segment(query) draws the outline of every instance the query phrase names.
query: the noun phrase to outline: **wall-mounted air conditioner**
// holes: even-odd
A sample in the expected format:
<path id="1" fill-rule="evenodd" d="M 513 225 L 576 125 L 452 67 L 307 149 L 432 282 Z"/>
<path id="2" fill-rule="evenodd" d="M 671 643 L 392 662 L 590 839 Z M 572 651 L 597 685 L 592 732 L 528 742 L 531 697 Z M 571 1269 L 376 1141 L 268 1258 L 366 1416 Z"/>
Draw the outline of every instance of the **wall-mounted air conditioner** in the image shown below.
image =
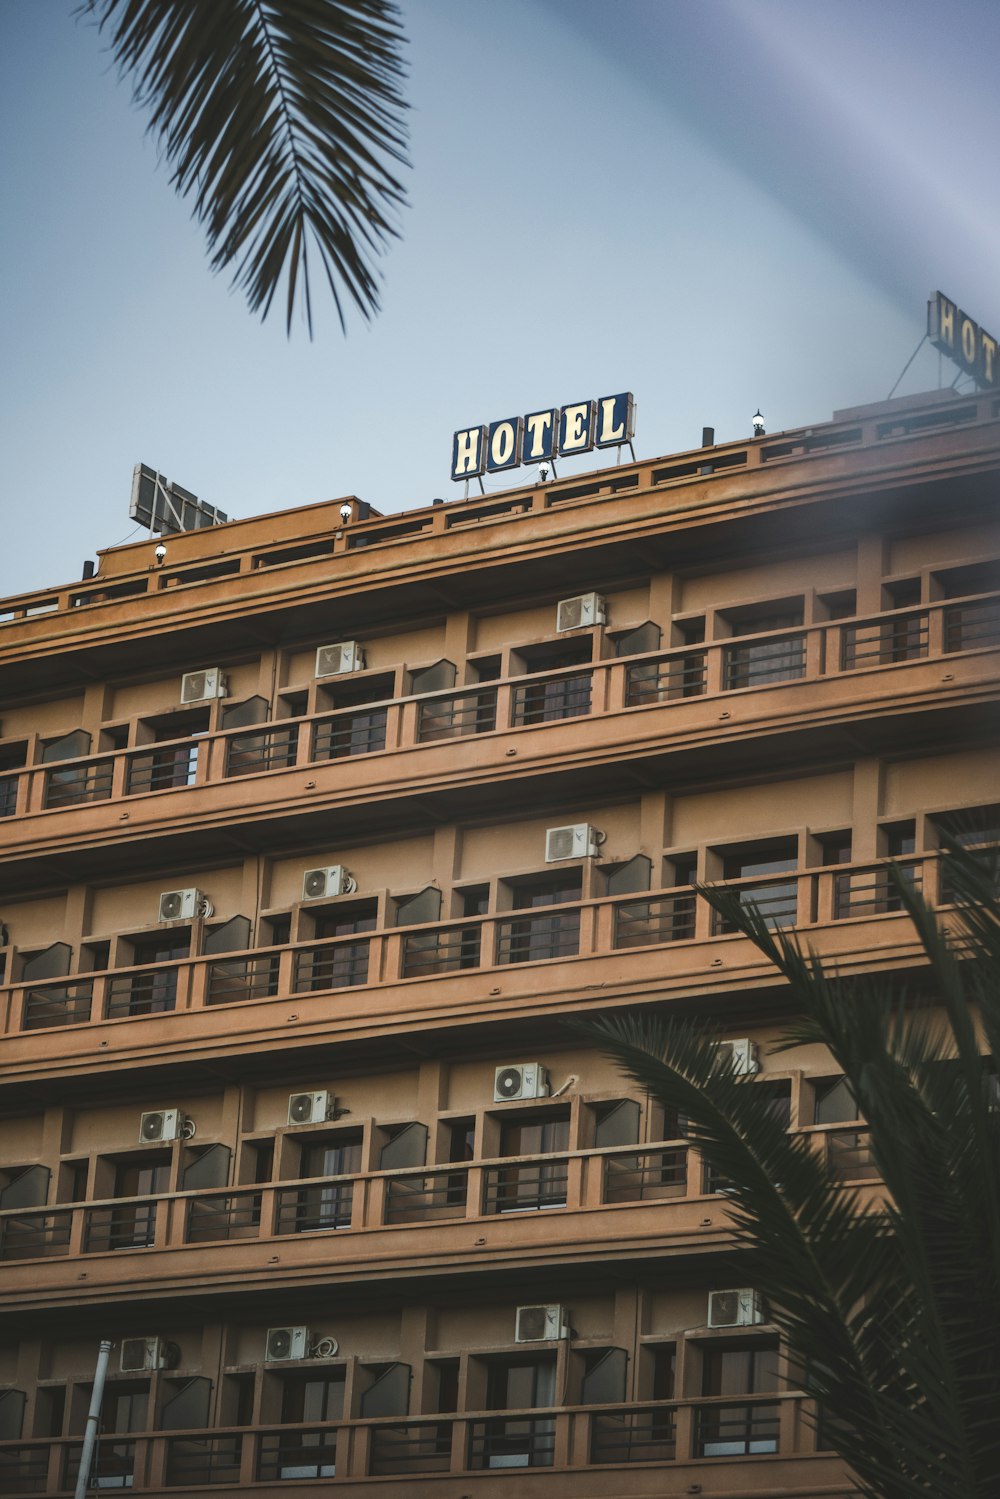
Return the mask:
<path id="1" fill-rule="evenodd" d="M 588 627 L 606 622 L 605 600 L 596 593 L 588 593 L 558 601 L 557 608 L 556 631 L 563 632 Z"/>
<path id="2" fill-rule="evenodd" d="M 303 1326 L 269 1328 L 266 1337 L 265 1362 L 282 1362 L 304 1359 L 310 1355 L 312 1341 L 309 1329 Z"/>
<path id="3" fill-rule="evenodd" d="M 735 1074 L 739 1076 L 754 1075 L 760 1070 L 756 1043 L 747 1037 L 719 1042 L 716 1049 L 719 1067 L 730 1066 Z"/>
<path id="4" fill-rule="evenodd" d="M 225 675 L 218 667 L 185 673 L 181 680 L 181 703 L 187 705 L 225 697 L 227 688 Z"/>
<path id="5" fill-rule="evenodd" d="M 519 1343 L 549 1341 L 567 1337 L 569 1333 L 568 1319 L 564 1308 L 557 1304 L 521 1306 L 516 1308 L 515 1331 L 515 1342 Z"/>
<path id="6" fill-rule="evenodd" d="M 127 1373 L 176 1368 L 180 1360 L 180 1351 L 177 1344 L 156 1336 L 123 1338 L 120 1347 L 119 1362 L 120 1372 Z"/>
<path id="7" fill-rule="evenodd" d="M 162 923 L 194 919 L 196 916 L 209 917 L 213 914 L 213 906 L 204 893 L 194 886 L 182 889 L 162 892 L 159 897 L 158 921 Z"/>
<path id="8" fill-rule="evenodd" d="M 535 1061 L 530 1063 L 511 1064 L 497 1068 L 495 1073 L 494 1102 L 547 1097 L 549 1093 L 548 1073 L 545 1067 Z"/>
<path id="9" fill-rule="evenodd" d="M 597 829 L 588 824 L 584 823 L 546 829 L 545 840 L 545 863 L 595 857 L 606 836 Z"/>
<path id="10" fill-rule="evenodd" d="M 759 1293 L 751 1288 L 711 1291 L 708 1298 L 708 1327 L 713 1328 L 740 1327 L 759 1324 L 765 1321 L 763 1301 Z"/>
<path id="11" fill-rule="evenodd" d="M 365 654 L 362 646 L 357 641 L 347 641 L 321 646 L 316 651 L 315 674 L 317 678 L 364 670 L 365 666 Z"/>
<path id="12" fill-rule="evenodd" d="M 357 888 L 356 879 L 341 865 L 333 865 L 306 870 L 303 875 L 302 900 L 311 900 L 353 893 Z"/>
<path id="13" fill-rule="evenodd" d="M 170 1108 L 142 1113 L 140 1117 L 139 1138 L 141 1142 L 149 1144 L 169 1143 L 178 1138 L 191 1138 L 195 1132 L 195 1122 L 178 1109 Z"/>
<path id="14" fill-rule="evenodd" d="M 336 1100 L 333 1094 L 326 1090 L 306 1091 L 289 1095 L 287 1121 L 289 1125 L 299 1125 L 325 1122 L 333 1117 L 336 1107 Z"/>

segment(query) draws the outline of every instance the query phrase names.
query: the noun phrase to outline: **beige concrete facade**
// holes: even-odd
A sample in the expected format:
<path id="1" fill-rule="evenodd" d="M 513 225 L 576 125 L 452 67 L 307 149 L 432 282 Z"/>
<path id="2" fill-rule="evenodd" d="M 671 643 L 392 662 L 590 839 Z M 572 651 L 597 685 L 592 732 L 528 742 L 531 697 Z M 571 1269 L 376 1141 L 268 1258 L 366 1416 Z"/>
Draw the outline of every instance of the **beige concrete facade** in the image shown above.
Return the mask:
<path id="1" fill-rule="evenodd" d="M 565 1022 L 582 1013 L 645 1007 L 711 1016 L 840 1179 L 877 1194 L 863 1136 L 820 1049 L 769 1050 L 788 1013 L 787 995 L 754 948 L 719 925 L 692 882 L 730 882 L 847 971 L 920 971 L 921 955 L 884 872 L 894 857 L 947 913 L 937 853 L 941 829 L 998 838 L 996 743 L 1000 617 L 1000 401 L 945 394 L 842 413 L 829 424 L 384 517 L 340 519 L 341 499 L 171 538 L 160 566 L 151 540 L 103 552 L 96 578 L 0 602 L 0 1390 L 0 1495 L 72 1494 L 99 1339 L 115 1339 L 95 1484 L 149 1495 L 229 1492 L 558 1499 L 679 1493 L 841 1499 L 853 1490 L 820 1435 L 727 1232 L 726 1200 L 675 1123 L 577 1039 Z M 524 1091 L 504 1096 L 498 1074 L 513 1067 Z"/>

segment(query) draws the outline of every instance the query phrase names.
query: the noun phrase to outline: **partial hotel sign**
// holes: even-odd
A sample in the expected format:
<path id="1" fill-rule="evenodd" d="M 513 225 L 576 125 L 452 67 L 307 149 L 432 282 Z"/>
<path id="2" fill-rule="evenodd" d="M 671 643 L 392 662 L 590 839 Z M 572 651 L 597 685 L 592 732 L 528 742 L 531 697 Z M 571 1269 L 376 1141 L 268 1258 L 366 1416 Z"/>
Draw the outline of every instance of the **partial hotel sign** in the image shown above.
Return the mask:
<path id="1" fill-rule="evenodd" d="M 634 429 L 634 401 L 632 393 L 625 392 L 595 400 L 591 399 L 556 408 L 549 408 L 454 432 L 453 440 L 451 478 L 458 481 L 527 464 L 549 462 L 559 455 L 570 455 L 631 442 Z"/>
<path id="2" fill-rule="evenodd" d="M 928 303 L 928 336 L 931 342 L 977 381 L 981 388 L 990 389 L 1000 387 L 1000 361 L 997 357 L 998 342 L 954 303 L 937 291 Z"/>

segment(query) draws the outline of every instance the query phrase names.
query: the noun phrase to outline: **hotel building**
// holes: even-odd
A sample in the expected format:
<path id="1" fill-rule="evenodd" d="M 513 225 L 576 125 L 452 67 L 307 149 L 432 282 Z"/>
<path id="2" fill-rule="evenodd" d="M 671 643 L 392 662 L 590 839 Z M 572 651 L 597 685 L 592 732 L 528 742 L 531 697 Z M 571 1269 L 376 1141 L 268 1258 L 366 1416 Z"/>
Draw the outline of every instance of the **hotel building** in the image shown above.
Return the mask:
<path id="1" fill-rule="evenodd" d="M 897 859 L 934 904 L 947 905 L 936 849 L 945 828 L 997 838 L 996 714 L 1000 603 L 1000 398 L 947 392 L 836 413 L 833 422 L 379 517 L 352 497 L 167 537 L 105 550 L 91 579 L 0 601 L 0 1495 L 73 1494 L 100 1340 L 114 1341 L 91 1487 L 144 1494 L 381 1495 L 388 1499 L 626 1499 L 663 1493 L 846 1499 L 853 1486 L 822 1439 L 727 1226 L 726 1199 L 678 1125 L 569 1029 L 573 1017 L 626 1010 L 711 1017 L 745 1071 L 843 1179 L 876 1192 L 862 1120 L 821 1050 L 769 1051 L 790 1013 L 784 984 L 743 936 L 722 926 L 692 884 L 730 884 L 847 972 L 919 970 L 923 958 L 885 870 Z"/>

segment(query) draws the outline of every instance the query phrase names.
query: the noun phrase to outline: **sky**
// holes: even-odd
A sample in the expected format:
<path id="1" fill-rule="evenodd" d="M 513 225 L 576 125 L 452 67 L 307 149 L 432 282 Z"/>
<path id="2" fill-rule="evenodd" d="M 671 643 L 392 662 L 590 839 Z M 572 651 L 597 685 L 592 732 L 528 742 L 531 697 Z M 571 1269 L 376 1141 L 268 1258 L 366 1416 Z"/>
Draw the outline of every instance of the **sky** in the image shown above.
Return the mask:
<path id="1" fill-rule="evenodd" d="M 403 0 L 411 164 L 399 238 L 380 261 L 382 310 L 370 325 L 349 313 L 346 338 L 329 303 L 288 338 L 281 307 L 263 324 L 210 268 L 202 240 L 94 26 L 73 18 L 77 0 L 0 0 L 0 452 L 0 595 L 72 582 L 99 548 L 142 537 L 127 514 L 133 467 L 140 459 L 236 519 L 354 493 L 387 514 L 462 494 L 448 476 L 452 432 L 475 424 L 629 389 L 636 396 L 636 452 L 640 460 L 696 447 L 707 424 L 721 441 L 747 436 L 759 406 L 769 433 L 828 420 L 835 409 L 886 399 L 922 339 L 927 296 L 938 287 L 995 335 L 1000 334 L 1000 196 L 995 192 L 1000 14 L 998 0 L 450 0 Z M 924 344 L 896 393 L 949 385 L 958 372 Z M 561 479 L 601 464 L 594 454 L 560 464 Z M 531 481 L 527 469 L 486 481 L 489 489 Z"/>

